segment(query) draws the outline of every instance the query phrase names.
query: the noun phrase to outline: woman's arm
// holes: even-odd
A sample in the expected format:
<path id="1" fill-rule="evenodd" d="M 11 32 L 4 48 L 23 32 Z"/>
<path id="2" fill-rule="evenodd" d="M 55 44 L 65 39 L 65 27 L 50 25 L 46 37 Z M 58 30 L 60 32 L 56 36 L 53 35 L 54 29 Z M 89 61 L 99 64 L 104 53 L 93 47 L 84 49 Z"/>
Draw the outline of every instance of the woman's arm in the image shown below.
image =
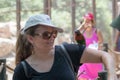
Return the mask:
<path id="1" fill-rule="evenodd" d="M 115 61 L 114 61 L 112 56 L 108 53 L 104 51 L 98 50 L 88 48 L 87 47 L 84 51 L 80 61 L 82 63 L 103 63 L 106 69 L 107 69 L 108 75 L 108 80 L 117 80 L 115 72 Z"/>
<path id="2" fill-rule="evenodd" d="M 84 26 L 86 23 L 86 19 L 83 19 L 80 24 L 78 28 L 76 29 L 79 30 L 82 34 L 85 30 L 85 27 Z"/>

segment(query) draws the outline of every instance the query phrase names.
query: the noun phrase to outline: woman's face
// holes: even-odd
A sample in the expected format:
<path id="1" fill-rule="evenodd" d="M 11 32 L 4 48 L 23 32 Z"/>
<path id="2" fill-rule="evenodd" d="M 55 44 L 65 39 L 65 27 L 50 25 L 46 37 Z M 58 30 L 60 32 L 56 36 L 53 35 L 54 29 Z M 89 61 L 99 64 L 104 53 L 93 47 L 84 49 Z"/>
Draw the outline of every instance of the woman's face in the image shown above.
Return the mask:
<path id="1" fill-rule="evenodd" d="M 91 28 L 93 27 L 93 23 L 92 20 L 86 19 L 85 26 L 84 24 L 85 28 L 89 29 L 88 28 L 90 29 Z"/>
<path id="2" fill-rule="evenodd" d="M 34 48 L 41 49 L 45 50 L 43 49 L 49 49 L 53 48 L 55 38 L 57 37 L 57 30 L 56 30 L 53 28 L 45 26 L 41 26 L 37 28 L 35 32 L 35 36 L 33 37 L 32 35 L 30 39 L 29 37 L 29 40 L 32 44 Z"/>

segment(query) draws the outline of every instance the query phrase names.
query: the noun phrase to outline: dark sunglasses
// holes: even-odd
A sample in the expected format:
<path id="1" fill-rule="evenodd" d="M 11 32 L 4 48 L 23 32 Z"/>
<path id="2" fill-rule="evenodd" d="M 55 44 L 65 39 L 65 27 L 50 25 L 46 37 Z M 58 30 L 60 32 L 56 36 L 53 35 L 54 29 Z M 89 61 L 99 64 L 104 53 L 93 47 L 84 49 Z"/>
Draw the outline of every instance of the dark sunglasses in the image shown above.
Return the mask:
<path id="1" fill-rule="evenodd" d="M 51 32 L 46 31 L 42 33 L 35 33 L 35 35 L 39 36 L 46 40 L 50 39 L 52 36 L 55 38 L 57 37 L 57 33 L 58 33 L 56 30 Z"/>

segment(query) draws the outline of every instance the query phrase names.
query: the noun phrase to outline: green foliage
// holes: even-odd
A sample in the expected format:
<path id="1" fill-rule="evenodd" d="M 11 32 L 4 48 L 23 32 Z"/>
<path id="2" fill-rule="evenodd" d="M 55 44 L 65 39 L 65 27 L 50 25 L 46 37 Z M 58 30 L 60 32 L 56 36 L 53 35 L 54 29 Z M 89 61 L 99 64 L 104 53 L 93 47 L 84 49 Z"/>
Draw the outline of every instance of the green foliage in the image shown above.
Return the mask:
<path id="1" fill-rule="evenodd" d="M 96 0 L 97 6 L 96 13 L 97 11 L 96 18 L 96 24 L 97 28 L 99 28 L 102 32 L 104 39 L 105 42 L 111 42 L 109 40 L 111 39 L 111 35 L 112 27 L 111 29 L 110 24 L 112 20 L 112 10 L 111 12 L 112 5 L 111 7 L 112 3 L 108 0 L 104 1 L 106 0 L 99 0 L 101 1 L 97 0 Z"/>
<path id="2" fill-rule="evenodd" d="M 34 14 L 38 14 L 43 13 L 43 0 L 21 0 L 22 13 L 21 14 L 22 20 L 26 20 L 26 17 L 27 19 L 30 15 Z"/>
<path id="3" fill-rule="evenodd" d="M 61 12 L 57 10 L 53 10 L 52 15 L 52 19 L 55 25 L 61 27 L 66 31 L 69 32 L 71 29 L 71 16 L 69 12 L 65 11 L 61 11 Z"/>
<path id="4" fill-rule="evenodd" d="M 43 0 L 20 0 L 21 2 L 21 19 L 24 20 L 29 16 L 33 14 L 43 13 Z M 1 22 L 12 21 L 10 20 L 15 21 L 16 19 L 16 0 L 1 0 L 0 5 L 0 20 Z"/>
<path id="5" fill-rule="evenodd" d="M 70 12 L 71 8 L 71 4 L 70 0 L 53 0 L 52 5 L 53 9 L 56 9 L 60 11 L 66 11 Z"/>
<path id="6" fill-rule="evenodd" d="M 72 2 L 71 1 L 73 0 L 51 0 L 52 2 L 52 8 L 51 13 L 52 19 L 55 25 L 64 28 L 66 32 L 71 33 L 72 31 L 72 27 L 71 29 L 72 24 L 71 19 L 72 18 L 71 15 L 71 7 L 75 5 L 70 3 Z M 111 0 L 96 0 L 96 26 L 102 30 L 105 36 L 105 41 L 108 37 L 109 40 L 109 35 L 111 32 L 111 27 L 109 27 L 110 22 L 111 24 L 112 18 L 112 13 L 111 8 L 112 10 L 112 4 Z M 43 5 L 44 0 L 20 0 L 21 2 L 21 20 L 23 21 L 27 19 L 30 15 L 35 14 L 43 13 L 44 11 L 44 3 Z M 12 21 L 16 21 L 16 0 L 0 0 L 0 20 L 1 22 Z M 80 21 L 84 14 L 88 12 L 92 12 L 93 11 L 92 6 L 92 0 L 76 0 L 75 7 L 76 5 L 76 10 L 74 11 L 76 11 L 75 15 L 76 27 L 78 27 Z"/>
<path id="7" fill-rule="evenodd" d="M 15 13 L 16 15 L 15 11 L 16 7 L 16 2 L 15 1 L 17 0 L 1 0 L 0 3 L 0 20 L 1 22 L 8 21 L 11 19 L 14 19 L 15 21 Z"/>

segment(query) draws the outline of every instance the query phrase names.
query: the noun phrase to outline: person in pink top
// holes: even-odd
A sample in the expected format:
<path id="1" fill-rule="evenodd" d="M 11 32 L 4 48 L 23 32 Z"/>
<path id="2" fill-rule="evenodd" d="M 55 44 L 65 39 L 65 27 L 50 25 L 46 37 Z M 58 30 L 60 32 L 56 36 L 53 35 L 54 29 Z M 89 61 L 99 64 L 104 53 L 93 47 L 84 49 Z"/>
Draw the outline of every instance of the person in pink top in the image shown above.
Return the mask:
<path id="1" fill-rule="evenodd" d="M 87 13 L 83 18 L 83 20 L 81 26 L 79 28 L 80 31 L 83 35 L 85 39 L 86 45 L 88 47 L 95 49 L 101 50 L 102 48 L 103 38 L 101 33 L 99 29 L 97 29 L 94 25 L 94 17 L 92 13 Z M 78 80 L 96 80 L 94 79 L 98 78 L 98 72 L 102 71 L 103 70 L 103 66 L 102 63 L 84 63 L 83 65 L 79 67 L 78 74 L 79 78 L 78 76 Z"/>

